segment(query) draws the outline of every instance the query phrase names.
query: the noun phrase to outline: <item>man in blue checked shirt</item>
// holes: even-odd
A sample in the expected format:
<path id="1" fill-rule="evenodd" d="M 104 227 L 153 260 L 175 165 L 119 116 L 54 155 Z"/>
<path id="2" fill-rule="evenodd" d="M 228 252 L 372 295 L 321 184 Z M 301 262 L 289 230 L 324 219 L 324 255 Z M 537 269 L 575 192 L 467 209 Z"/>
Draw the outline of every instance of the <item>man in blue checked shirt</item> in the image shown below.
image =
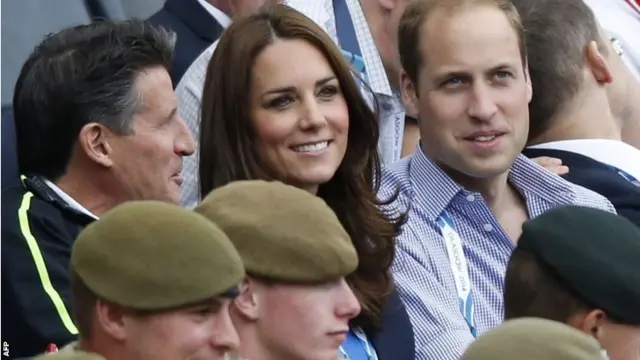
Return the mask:
<path id="1" fill-rule="evenodd" d="M 415 336 L 416 359 L 457 360 L 474 338 L 501 323 L 503 316 L 502 292 L 506 265 L 520 233 L 523 222 L 557 206 L 573 204 L 616 212 L 604 197 L 566 181 L 539 166 L 520 154 L 526 143 L 529 123 L 528 104 L 532 96 L 520 19 L 510 0 L 424 0 L 410 4 L 400 21 L 399 34 L 400 57 L 405 71 L 401 79 L 403 97 L 409 108 L 417 114 L 422 141 L 414 154 L 392 165 L 383 172 L 380 197 L 387 200 L 399 191 L 399 195 L 389 207 L 389 211 L 408 212 L 403 232 L 398 239 L 393 271 L 396 284 L 410 316 Z"/>

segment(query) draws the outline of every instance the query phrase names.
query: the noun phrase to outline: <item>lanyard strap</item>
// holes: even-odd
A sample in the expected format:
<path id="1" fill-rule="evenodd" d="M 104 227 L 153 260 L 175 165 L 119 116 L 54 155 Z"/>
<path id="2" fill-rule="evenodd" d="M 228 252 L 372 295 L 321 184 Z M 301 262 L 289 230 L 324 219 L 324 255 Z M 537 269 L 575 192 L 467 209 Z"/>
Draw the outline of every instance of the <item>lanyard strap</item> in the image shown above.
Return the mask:
<path id="1" fill-rule="evenodd" d="M 353 328 L 347 333 L 347 337 L 339 349 L 340 359 L 345 360 L 377 360 L 377 356 L 370 342 L 367 338 L 365 333 L 359 328 Z M 348 352 L 346 348 L 352 349 L 355 347 L 361 347 L 363 351 L 355 351 Z"/>
<path id="2" fill-rule="evenodd" d="M 336 30 L 339 42 L 344 56 L 351 64 L 356 71 L 366 77 L 365 64 L 355 31 L 355 27 L 350 14 L 345 0 L 333 0 L 333 5 L 335 17 Z"/>
<path id="3" fill-rule="evenodd" d="M 461 239 L 456 230 L 452 220 L 446 211 L 443 211 L 441 215 L 435 220 L 440 228 L 446 246 L 451 268 L 454 278 L 459 301 L 460 310 L 464 317 L 470 329 L 472 335 L 476 338 L 476 329 L 474 319 L 474 306 L 470 279 L 467 264 Z"/>

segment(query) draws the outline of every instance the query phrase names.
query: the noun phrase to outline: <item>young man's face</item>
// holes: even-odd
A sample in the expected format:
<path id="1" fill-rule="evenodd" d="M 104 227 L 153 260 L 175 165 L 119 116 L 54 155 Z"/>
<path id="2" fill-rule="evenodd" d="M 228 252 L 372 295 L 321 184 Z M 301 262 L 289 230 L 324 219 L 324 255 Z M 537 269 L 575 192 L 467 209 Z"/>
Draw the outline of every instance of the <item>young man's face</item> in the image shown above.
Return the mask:
<path id="1" fill-rule="evenodd" d="M 126 351 L 133 356 L 129 357 L 141 360 L 222 360 L 228 352 L 239 349 L 239 342 L 238 335 L 231 321 L 229 314 L 230 299 L 215 299 L 202 304 L 179 310 L 155 314 L 138 316 L 129 316 L 124 318 L 124 327 L 126 334 Z"/>

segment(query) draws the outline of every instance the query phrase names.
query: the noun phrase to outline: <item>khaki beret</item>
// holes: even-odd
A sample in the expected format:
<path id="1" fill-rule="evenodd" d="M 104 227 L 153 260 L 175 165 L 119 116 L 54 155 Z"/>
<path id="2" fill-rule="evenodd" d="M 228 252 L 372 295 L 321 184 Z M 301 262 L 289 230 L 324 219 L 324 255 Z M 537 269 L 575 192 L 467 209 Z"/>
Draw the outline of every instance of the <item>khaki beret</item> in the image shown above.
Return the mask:
<path id="1" fill-rule="evenodd" d="M 523 224 L 523 230 L 517 245 L 518 249 L 534 255 L 540 262 L 544 264 L 587 303 L 606 312 L 608 316 L 625 324 L 640 325 L 640 312 L 638 308 L 640 301 L 640 228 L 624 217 L 597 209 L 575 206 L 563 206 L 549 211 Z"/>
<path id="2" fill-rule="evenodd" d="M 200 215 L 171 204 L 155 201 L 136 201 L 123 204 L 106 213 L 101 219 L 88 226 L 81 232 L 73 246 L 71 258 L 71 268 L 91 291 L 103 299 L 128 308 L 140 310 L 166 310 L 194 304 L 220 296 L 232 296 L 245 275 L 241 259 L 226 235 L 215 225 Z"/>
<path id="3" fill-rule="evenodd" d="M 104 360 L 104 358 L 97 354 L 81 351 L 64 351 L 66 352 L 59 351 L 61 352 L 51 353 L 38 356 L 33 360 Z"/>
<path id="4" fill-rule="evenodd" d="M 470 345 L 460 360 L 543 360 L 602 360 L 602 349 L 598 342 L 593 338 L 567 325 L 550 320 L 535 318 L 520 318 L 507 321 L 501 325 L 487 332 Z"/>
<path id="5" fill-rule="evenodd" d="M 300 283 L 317 283 L 329 281 L 349 274 L 356 269 L 358 262 L 357 254 L 349 236 L 332 210 L 322 199 L 304 190 L 275 181 L 238 181 L 219 188 L 211 192 L 195 210 L 217 224 L 229 237 L 241 256 L 248 274 L 278 281 Z"/>

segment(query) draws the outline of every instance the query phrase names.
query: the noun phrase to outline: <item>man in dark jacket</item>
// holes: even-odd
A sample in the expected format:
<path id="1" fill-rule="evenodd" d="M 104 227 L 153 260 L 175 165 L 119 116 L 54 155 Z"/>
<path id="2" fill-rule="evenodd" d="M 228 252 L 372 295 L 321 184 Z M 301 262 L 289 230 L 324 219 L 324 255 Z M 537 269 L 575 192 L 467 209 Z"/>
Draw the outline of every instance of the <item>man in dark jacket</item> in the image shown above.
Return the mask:
<path id="1" fill-rule="evenodd" d="M 640 124 L 640 114 L 634 113 L 632 101 L 639 101 L 629 89 L 638 85 L 627 69 L 620 56 L 624 51 L 617 40 L 606 35 L 599 25 L 590 9 L 580 0 L 514 0 L 522 19 L 525 30 L 530 74 L 534 92 L 530 107 L 530 124 L 528 146 L 523 153 L 530 157 L 548 156 L 560 159 L 571 170 L 565 176 L 567 180 L 595 191 L 608 198 L 619 213 L 640 226 L 640 150 L 622 141 L 624 128 L 634 124 Z"/>
<path id="2" fill-rule="evenodd" d="M 46 350 L 48 344 L 64 345 L 75 338 L 78 332 L 70 313 L 68 268 L 71 247 L 81 229 L 117 205 L 130 200 L 149 199 L 178 203 L 181 180 L 182 157 L 194 151 L 194 141 L 177 112 L 177 103 L 168 73 L 174 45 L 174 35 L 139 20 L 121 23 L 103 22 L 69 28 L 45 39 L 34 51 L 23 66 L 16 85 L 13 103 L 15 118 L 18 165 L 22 184 L 2 191 L 2 341 L 10 348 L 11 358 L 31 356 Z"/>

